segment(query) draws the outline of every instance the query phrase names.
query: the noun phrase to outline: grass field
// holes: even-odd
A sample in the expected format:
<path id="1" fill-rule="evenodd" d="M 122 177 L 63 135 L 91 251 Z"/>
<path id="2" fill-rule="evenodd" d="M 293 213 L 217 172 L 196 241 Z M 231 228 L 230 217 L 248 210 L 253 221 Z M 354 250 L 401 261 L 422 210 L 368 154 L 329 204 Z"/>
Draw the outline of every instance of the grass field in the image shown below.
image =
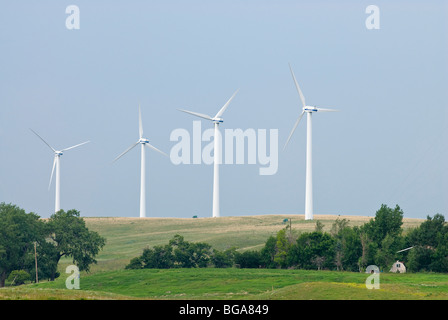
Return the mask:
<path id="1" fill-rule="evenodd" d="M 44 282 L 0 289 L 0 299 L 60 299 L 64 300 L 75 299 L 189 299 L 260 299 L 264 300 L 275 299 L 287 300 L 306 299 L 382 300 L 387 299 L 448 299 L 448 275 L 426 273 L 410 274 L 393 274 L 385 273 L 380 275 L 380 289 L 367 290 L 365 284 L 368 274 L 347 272 L 300 270 L 244 269 L 231 268 L 225 269 L 206 268 L 202 269 L 138 270 L 124 270 L 124 266 L 133 258 L 141 254 L 144 247 L 165 244 L 176 234 L 181 234 L 188 241 L 200 241 L 209 243 L 214 248 L 222 250 L 234 246 L 241 250 L 260 249 L 270 235 L 274 235 L 285 226 L 283 219 L 291 218 L 293 232 L 297 233 L 314 230 L 316 221 L 305 221 L 302 216 L 282 215 L 264 215 L 260 216 L 185 219 L 167 218 L 85 218 L 88 228 L 98 232 L 107 239 L 106 245 L 97 258 L 99 264 L 93 265 L 90 274 L 81 273 L 80 290 L 69 290 L 65 288 L 65 266 L 72 263 L 67 258 L 60 262 L 61 277 L 53 282 Z M 324 230 L 328 231 L 337 216 L 322 216 L 314 216 L 324 224 Z M 339 216 L 350 220 L 350 225 L 360 225 L 368 221 L 370 217 Z M 404 231 L 417 226 L 424 220 L 404 219 Z"/>
<path id="2" fill-rule="evenodd" d="M 252 269 L 238 269 L 234 268 L 224 269 L 207 268 L 205 269 L 179 269 L 157 270 L 152 269 L 107 271 L 81 276 L 80 283 L 81 290 L 65 290 L 65 274 L 55 281 L 23 286 L 19 288 L 5 288 L 0 290 L 0 299 L 126 299 L 213 300 L 217 299 L 234 300 L 327 300 L 407 300 L 448 299 L 448 274 L 380 274 L 380 289 L 366 289 L 365 282 L 369 275 L 361 273 L 305 270 Z"/>

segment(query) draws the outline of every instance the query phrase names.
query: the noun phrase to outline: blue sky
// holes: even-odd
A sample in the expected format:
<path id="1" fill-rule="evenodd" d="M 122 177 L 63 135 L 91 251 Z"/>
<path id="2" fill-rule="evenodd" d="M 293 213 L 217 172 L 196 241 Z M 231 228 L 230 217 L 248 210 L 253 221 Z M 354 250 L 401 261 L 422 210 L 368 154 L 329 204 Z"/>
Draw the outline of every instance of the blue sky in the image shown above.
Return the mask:
<path id="1" fill-rule="evenodd" d="M 194 118 L 176 110 L 181 108 L 214 115 L 237 88 L 241 89 L 225 113 L 222 129 L 279 129 L 279 169 L 274 176 L 259 176 L 259 165 L 221 165 L 221 216 L 268 214 L 303 214 L 305 197 L 305 160 L 306 122 L 302 120 L 286 150 L 282 148 L 302 107 L 288 67 L 290 62 L 308 103 L 342 110 L 338 113 L 313 115 L 314 214 L 374 215 L 383 203 L 391 206 L 400 205 L 407 217 L 423 218 L 448 211 L 447 188 L 448 60 L 448 4 L 440 1 L 239 1 L 9 1 L 0 9 L 0 201 L 14 204 L 48 218 L 54 209 L 54 184 L 47 190 L 54 155 L 28 128 L 35 130 L 55 148 L 63 148 L 88 140 L 89 144 L 66 152 L 61 158 L 61 204 L 63 209 L 78 209 L 83 216 L 115 216 L 138 217 L 139 207 L 140 152 L 137 148 L 113 164 L 113 159 L 138 139 L 138 104 L 141 104 L 145 136 L 157 147 L 168 153 L 175 144 L 169 138 L 173 129 L 184 128 L 192 132 Z M 154 152 L 147 152 L 147 215 L 158 217 L 211 217 L 213 167 L 209 165 L 173 165 L 170 160 Z M 365 8 L 372 3 L 380 8 L 380 30 L 367 30 Z M 73 4 L 80 8 L 80 30 L 67 30 L 65 8 Z M 204 121 L 203 130 L 212 126 Z"/>

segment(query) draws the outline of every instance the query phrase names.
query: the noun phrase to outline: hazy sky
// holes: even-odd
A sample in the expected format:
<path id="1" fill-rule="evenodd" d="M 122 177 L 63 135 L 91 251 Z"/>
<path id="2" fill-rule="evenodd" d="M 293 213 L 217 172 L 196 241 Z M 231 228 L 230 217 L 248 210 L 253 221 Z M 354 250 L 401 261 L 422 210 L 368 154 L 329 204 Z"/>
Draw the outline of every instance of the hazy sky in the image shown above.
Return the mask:
<path id="1" fill-rule="evenodd" d="M 274 175 L 259 175 L 260 164 L 221 165 L 221 216 L 304 213 L 306 124 L 303 118 L 285 152 L 283 146 L 302 107 L 289 70 L 291 64 L 308 104 L 336 108 L 342 112 L 313 115 L 314 214 L 374 215 L 382 203 L 392 206 L 400 205 L 406 216 L 422 218 L 439 213 L 447 217 L 448 33 L 448 6 L 445 1 L 244 1 L 56 1 L 3 1 L 0 15 L 0 202 L 12 203 L 48 218 L 54 211 L 54 182 L 47 190 L 54 154 L 28 128 L 35 130 L 55 148 L 62 149 L 90 139 L 89 144 L 68 151 L 61 157 L 61 207 L 66 210 L 76 208 L 84 216 L 139 217 L 140 151 L 138 147 L 113 164 L 113 159 L 138 139 L 138 104 L 141 104 L 145 137 L 156 147 L 168 153 L 176 143 L 169 139 L 173 130 L 182 128 L 192 133 L 195 118 L 176 109 L 181 108 L 214 115 L 239 87 L 239 92 L 226 111 L 221 129 L 278 129 L 278 172 Z M 176 165 L 158 153 L 147 150 L 147 215 L 151 217 L 208 217 L 212 215 L 213 166 L 204 164 Z M 366 29 L 366 9 L 372 3 L 380 8 L 380 29 Z M 66 28 L 66 7 L 75 4 L 80 10 L 80 28 L 71 30 Z M 202 131 L 213 125 L 203 120 Z"/>

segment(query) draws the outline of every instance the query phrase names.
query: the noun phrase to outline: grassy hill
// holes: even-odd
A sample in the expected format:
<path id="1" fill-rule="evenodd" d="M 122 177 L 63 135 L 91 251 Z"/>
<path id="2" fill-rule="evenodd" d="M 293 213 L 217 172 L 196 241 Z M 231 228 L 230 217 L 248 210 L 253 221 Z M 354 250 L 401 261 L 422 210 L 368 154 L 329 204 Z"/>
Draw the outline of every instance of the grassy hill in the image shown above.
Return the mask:
<path id="1" fill-rule="evenodd" d="M 242 250 L 257 250 L 262 248 L 270 235 L 274 235 L 285 226 L 284 219 L 291 219 L 292 232 L 314 231 L 317 219 L 323 223 L 325 231 L 329 231 L 336 218 L 349 220 L 349 226 L 361 225 L 369 221 L 373 217 L 353 216 L 316 215 L 314 221 L 305 221 L 303 215 L 260 215 L 258 216 L 223 217 L 217 218 L 117 218 L 112 217 L 104 218 L 84 218 L 89 229 L 96 231 L 108 240 L 106 245 L 98 256 L 98 264 L 92 266 L 92 272 L 103 270 L 114 270 L 122 268 L 129 263 L 130 259 L 141 254 L 144 247 L 165 244 L 176 234 L 184 235 L 185 241 L 209 243 L 214 249 L 223 250 L 234 246 Z M 418 226 L 424 220 L 418 219 L 405 218 L 403 225 L 404 230 Z"/>
<path id="2" fill-rule="evenodd" d="M 176 234 L 184 236 L 185 240 L 207 242 L 214 248 L 221 250 L 234 246 L 241 250 L 261 249 L 270 235 L 274 235 L 286 226 L 283 219 L 291 219 L 293 233 L 315 230 L 316 221 L 305 221 L 301 215 L 262 215 L 253 216 L 210 218 L 84 218 L 89 229 L 98 232 L 107 239 L 106 245 L 97 257 L 98 264 L 92 266 L 91 274 L 81 273 L 81 290 L 69 290 L 65 288 L 65 266 L 72 263 L 68 258 L 60 262 L 61 277 L 54 281 L 0 289 L 0 299 L 112 299 L 116 300 L 129 299 L 244 299 L 259 300 L 280 299 L 284 300 L 299 299 L 342 299 L 347 300 L 380 299 L 448 299 L 448 275 L 420 273 L 414 274 L 381 274 L 381 288 L 377 290 L 368 290 L 365 286 L 367 275 L 362 273 L 306 270 L 254 269 L 239 269 L 235 268 L 221 269 L 210 268 L 200 269 L 175 269 L 159 270 L 155 269 L 131 270 L 124 269 L 131 259 L 141 254 L 144 247 L 165 244 Z M 314 219 L 323 222 L 325 232 L 329 231 L 336 218 L 349 220 L 349 225 L 361 225 L 369 221 L 372 217 L 316 215 Z M 404 219 L 404 232 L 419 225 L 424 219 Z"/>

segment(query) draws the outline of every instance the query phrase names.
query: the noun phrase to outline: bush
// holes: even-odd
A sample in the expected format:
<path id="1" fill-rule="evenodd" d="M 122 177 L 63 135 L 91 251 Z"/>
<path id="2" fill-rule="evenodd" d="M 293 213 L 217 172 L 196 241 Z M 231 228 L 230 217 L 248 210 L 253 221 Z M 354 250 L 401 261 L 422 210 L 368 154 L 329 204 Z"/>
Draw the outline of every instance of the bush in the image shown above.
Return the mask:
<path id="1" fill-rule="evenodd" d="M 21 285 L 25 283 L 25 281 L 29 281 L 31 278 L 29 273 L 23 270 L 15 270 L 11 272 L 7 279 L 10 284 L 13 285 Z"/>

